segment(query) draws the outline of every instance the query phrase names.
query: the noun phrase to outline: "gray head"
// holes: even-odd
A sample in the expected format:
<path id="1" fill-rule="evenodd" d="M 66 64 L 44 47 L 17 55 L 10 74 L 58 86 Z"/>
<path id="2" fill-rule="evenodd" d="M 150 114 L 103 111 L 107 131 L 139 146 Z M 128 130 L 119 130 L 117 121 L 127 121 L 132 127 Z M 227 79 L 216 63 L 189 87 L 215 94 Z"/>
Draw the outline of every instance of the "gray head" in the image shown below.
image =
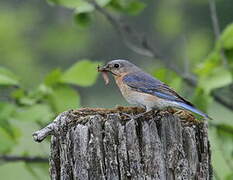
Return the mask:
<path id="1" fill-rule="evenodd" d="M 120 59 L 118 60 L 113 60 L 109 62 L 104 66 L 101 68 L 99 68 L 99 71 L 107 71 L 112 73 L 112 74 L 117 76 L 121 76 L 122 74 L 136 72 L 141 70 L 137 67 L 137 66 L 126 60 L 122 60 Z"/>

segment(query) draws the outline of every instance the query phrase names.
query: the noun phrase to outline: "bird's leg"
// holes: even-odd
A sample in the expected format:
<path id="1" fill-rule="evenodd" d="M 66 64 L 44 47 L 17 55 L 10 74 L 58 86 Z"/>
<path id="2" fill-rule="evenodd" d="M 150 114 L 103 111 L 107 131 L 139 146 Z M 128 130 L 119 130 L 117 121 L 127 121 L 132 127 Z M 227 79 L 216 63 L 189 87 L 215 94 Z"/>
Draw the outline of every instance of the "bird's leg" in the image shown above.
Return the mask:
<path id="1" fill-rule="evenodd" d="M 156 109 L 153 108 L 146 108 L 146 111 L 135 116 L 134 115 L 134 119 L 137 119 L 151 113 Z M 156 113 L 157 115 L 157 112 Z"/>
<path id="2" fill-rule="evenodd" d="M 137 119 L 146 115 L 147 114 L 151 113 L 153 110 L 149 110 L 151 111 L 148 111 L 135 115 L 125 113 L 121 113 L 121 114 L 126 116 L 130 119 Z"/>
<path id="3" fill-rule="evenodd" d="M 129 119 L 133 119 L 134 117 L 135 116 L 130 114 L 124 113 L 122 112 L 121 114 L 128 117 Z"/>
<path id="4" fill-rule="evenodd" d="M 140 118 L 146 115 L 148 115 L 152 113 L 152 112 L 156 110 L 156 114 L 157 114 L 161 111 L 160 110 L 159 108 L 146 108 L 146 111 L 142 113 L 135 115 L 125 113 L 121 113 L 121 114 L 126 116 L 130 119 L 135 119 L 135 120 Z"/>
<path id="5" fill-rule="evenodd" d="M 137 119 L 146 115 L 153 111 L 154 110 L 149 110 L 151 111 L 147 111 L 139 114 L 133 117 L 135 119 Z"/>

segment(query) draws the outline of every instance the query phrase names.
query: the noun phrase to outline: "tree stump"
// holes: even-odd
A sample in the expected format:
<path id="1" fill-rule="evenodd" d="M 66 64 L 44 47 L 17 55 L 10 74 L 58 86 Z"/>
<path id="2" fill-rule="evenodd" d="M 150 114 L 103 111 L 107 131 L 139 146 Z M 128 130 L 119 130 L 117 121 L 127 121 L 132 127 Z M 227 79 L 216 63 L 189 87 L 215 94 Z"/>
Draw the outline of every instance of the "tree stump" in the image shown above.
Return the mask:
<path id="1" fill-rule="evenodd" d="M 149 113 L 142 117 L 134 118 L 136 114 L 142 113 L 143 109 L 131 107 L 119 107 L 115 109 L 102 109 L 98 108 L 94 109 L 86 108 L 78 110 L 73 110 L 62 113 L 49 125 L 33 134 L 34 140 L 38 142 L 42 142 L 46 136 L 51 135 L 50 174 L 52 180 L 83 180 L 90 179 L 103 180 L 107 179 L 112 180 L 120 180 L 131 179 L 142 180 L 146 179 L 151 180 L 205 180 L 212 179 L 211 158 L 207 129 L 207 123 L 202 121 L 198 121 L 190 114 L 185 111 L 169 110 Z"/>

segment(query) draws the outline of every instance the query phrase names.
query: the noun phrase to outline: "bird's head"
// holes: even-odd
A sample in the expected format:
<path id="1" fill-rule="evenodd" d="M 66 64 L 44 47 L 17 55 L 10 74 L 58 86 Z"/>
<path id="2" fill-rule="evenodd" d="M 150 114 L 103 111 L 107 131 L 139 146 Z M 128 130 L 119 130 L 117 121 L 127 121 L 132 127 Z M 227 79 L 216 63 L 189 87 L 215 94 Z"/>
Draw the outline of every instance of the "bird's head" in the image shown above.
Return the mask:
<path id="1" fill-rule="evenodd" d="M 109 72 L 113 74 L 115 76 L 120 76 L 124 74 L 129 73 L 135 72 L 139 70 L 139 68 L 130 62 L 126 60 L 113 60 L 109 62 L 105 65 L 106 66 L 100 67 L 99 66 L 98 71 L 105 72 L 103 71 L 108 72 Z"/>

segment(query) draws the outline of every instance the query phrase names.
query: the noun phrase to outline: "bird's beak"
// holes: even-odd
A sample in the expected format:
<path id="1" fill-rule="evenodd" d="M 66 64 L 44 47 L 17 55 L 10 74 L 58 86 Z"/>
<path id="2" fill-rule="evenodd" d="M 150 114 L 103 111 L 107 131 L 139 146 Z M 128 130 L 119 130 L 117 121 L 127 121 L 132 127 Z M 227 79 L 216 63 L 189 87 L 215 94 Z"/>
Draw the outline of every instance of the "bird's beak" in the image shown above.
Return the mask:
<path id="1" fill-rule="evenodd" d="M 99 73 L 100 72 L 110 72 L 110 69 L 108 65 L 107 65 L 100 67 L 99 65 L 97 68 Z"/>
<path id="2" fill-rule="evenodd" d="M 109 72 L 113 74 L 115 76 L 119 76 L 119 75 L 113 72 L 112 72 L 111 68 L 108 64 L 102 67 L 98 66 L 97 68 L 98 72 Z"/>

